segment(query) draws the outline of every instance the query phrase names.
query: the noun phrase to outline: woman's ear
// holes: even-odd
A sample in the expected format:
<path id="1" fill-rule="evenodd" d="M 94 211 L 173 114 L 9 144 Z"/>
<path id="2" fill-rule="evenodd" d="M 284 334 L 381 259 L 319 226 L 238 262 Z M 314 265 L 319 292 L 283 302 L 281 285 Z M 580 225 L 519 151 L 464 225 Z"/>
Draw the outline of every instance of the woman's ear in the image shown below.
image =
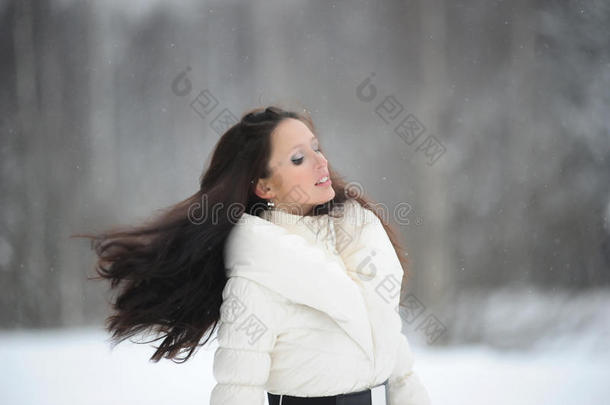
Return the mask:
<path id="1" fill-rule="evenodd" d="M 271 199 L 273 196 L 273 194 L 268 186 L 267 181 L 263 180 L 264 179 L 259 179 L 256 186 L 254 191 L 257 196 L 263 199 Z"/>

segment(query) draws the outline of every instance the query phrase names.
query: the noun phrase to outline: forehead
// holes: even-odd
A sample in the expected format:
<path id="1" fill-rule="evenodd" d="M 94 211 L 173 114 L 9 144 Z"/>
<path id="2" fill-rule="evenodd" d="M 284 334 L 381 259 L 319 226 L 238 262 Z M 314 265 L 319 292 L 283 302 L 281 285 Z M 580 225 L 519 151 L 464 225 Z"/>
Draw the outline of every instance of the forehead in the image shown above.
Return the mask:
<path id="1" fill-rule="evenodd" d="M 311 141 L 314 135 L 305 123 L 297 119 L 289 118 L 282 121 L 276 128 L 272 135 L 272 154 L 276 156 L 280 154 L 289 153 L 293 148 L 299 144 L 303 144 L 308 145 Z"/>

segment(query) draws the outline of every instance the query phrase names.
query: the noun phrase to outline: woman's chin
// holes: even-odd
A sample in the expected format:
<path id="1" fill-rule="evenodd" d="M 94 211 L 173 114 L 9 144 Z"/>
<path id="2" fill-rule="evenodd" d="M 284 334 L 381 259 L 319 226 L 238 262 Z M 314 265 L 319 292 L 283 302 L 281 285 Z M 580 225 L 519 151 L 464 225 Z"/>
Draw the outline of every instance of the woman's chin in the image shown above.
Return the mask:
<path id="1" fill-rule="evenodd" d="M 335 191 L 331 188 L 329 188 L 329 192 L 327 193 L 325 197 L 321 198 L 316 204 L 317 205 L 324 204 L 332 200 L 335 196 Z"/>

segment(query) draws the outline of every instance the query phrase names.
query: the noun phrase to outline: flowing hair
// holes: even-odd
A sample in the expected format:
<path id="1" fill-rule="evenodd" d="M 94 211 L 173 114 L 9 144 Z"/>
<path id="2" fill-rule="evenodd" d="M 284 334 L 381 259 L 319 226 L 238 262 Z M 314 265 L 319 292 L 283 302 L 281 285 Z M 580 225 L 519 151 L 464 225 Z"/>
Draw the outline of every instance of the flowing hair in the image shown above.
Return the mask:
<path id="1" fill-rule="evenodd" d="M 227 279 L 223 256 L 225 241 L 243 213 L 255 215 L 268 208 L 266 202 L 254 193 L 258 179 L 266 179 L 272 174 L 268 164 L 271 153 L 271 134 L 281 121 L 288 118 L 299 119 L 315 134 L 315 129 L 310 116 L 272 106 L 265 108 L 256 108 L 244 114 L 240 121 L 226 131 L 215 146 L 210 162 L 201 177 L 199 190 L 186 199 L 160 211 L 158 215 L 136 226 L 115 227 L 99 234 L 76 234 L 71 236 L 88 238 L 97 256 L 95 270 L 98 276 L 92 278 L 109 280 L 111 290 L 117 290 L 116 300 L 110 303 L 114 313 L 106 318 L 105 329 L 110 333 L 113 347 L 126 339 L 148 330 L 160 337 L 145 343 L 162 340 L 150 360 L 156 362 L 164 357 L 178 363 L 187 361 L 197 348 L 206 344 L 212 335 L 219 321 L 222 295 Z M 314 206 L 310 214 L 335 216 L 334 207 L 352 197 L 365 207 L 372 206 L 371 200 L 355 193 L 344 179 L 335 172 L 329 164 L 328 169 L 336 197 L 326 203 Z M 372 209 L 383 225 L 393 245 L 404 271 L 404 279 L 407 274 L 407 260 L 393 229 Z M 187 353 L 186 357 L 178 358 L 182 353 Z M 207 338 L 199 343 L 208 331 Z"/>

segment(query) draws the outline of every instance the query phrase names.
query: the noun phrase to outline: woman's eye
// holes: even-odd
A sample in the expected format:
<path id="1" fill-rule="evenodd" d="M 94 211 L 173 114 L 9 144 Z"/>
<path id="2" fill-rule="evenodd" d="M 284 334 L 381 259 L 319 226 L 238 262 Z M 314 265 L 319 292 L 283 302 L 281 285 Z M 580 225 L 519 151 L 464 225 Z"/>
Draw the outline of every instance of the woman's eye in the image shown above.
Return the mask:
<path id="1" fill-rule="evenodd" d="M 299 157 L 301 158 L 292 159 L 292 162 L 297 165 L 300 165 L 303 161 L 304 157 Z M 317 148 L 319 149 L 315 149 L 313 150 L 317 153 L 321 153 L 321 149 Z"/>

